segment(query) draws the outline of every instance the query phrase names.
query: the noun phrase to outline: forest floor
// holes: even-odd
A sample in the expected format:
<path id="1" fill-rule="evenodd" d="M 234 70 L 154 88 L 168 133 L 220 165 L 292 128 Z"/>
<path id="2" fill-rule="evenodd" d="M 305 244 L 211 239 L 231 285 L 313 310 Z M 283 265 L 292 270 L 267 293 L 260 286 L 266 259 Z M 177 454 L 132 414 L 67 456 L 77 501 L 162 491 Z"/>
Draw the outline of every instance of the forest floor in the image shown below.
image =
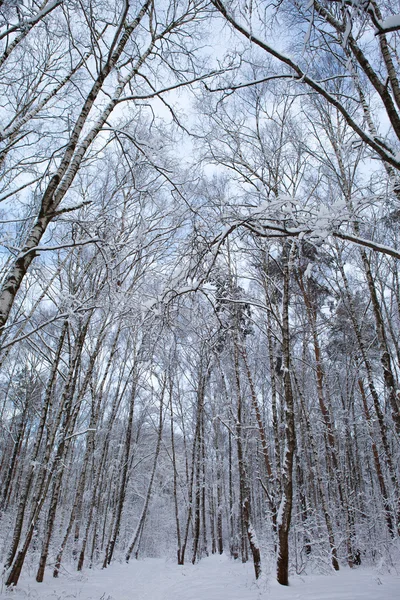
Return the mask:
<path id="1" fill-rule="evenodd" d="M 0 592 L 0 597 L 9 600 L 189 600 L 369 600 L 400 600 L 400 575 L 381 575 L 375 570 L 360 567 L 354 570 L 344 569 L 337 574 L 328 575 L 292 576 L 290 587 L 279 586 L 270 575 L 259 583 L 255 583 L 252 565 L 235 562 L 224 556 L 214 556 L 203 560 L 194 567 L 190 564 L 179 568 L 175 563 L 159 559 L 132 560 L 128 565 L 115 563 L 106 570 L 86 570 L 85 574 L 80 576 L 64 571 L 60 579 L 53 579 L 50 569 L 44 583 L 36 584 L 33 573 L 23 576 L 17 588 L 7 591 L 3 586 Z"/>

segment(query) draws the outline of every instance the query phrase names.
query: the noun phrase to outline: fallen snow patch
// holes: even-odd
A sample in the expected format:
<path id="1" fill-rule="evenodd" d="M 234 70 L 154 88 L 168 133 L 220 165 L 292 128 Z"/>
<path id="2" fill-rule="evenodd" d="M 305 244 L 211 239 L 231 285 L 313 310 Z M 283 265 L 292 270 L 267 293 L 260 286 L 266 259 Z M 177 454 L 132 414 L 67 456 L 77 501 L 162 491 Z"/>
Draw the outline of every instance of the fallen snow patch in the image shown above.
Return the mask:
<path id="1" fill-rule="evenodd" d="M 25 575 L 16 589 L 8 590 L 2 588 L 0 596 L 6 600 L 214 600 L 299 600 L 400 600 L 400 576 L 386 575 L 379 575 L 371 569 L 344 569 L 337 573 L 327 576 L 291 576 L 289 587 L 280 586 L 271 577 L 258 583 L 254 582 L 254 571 L 251 562 L 243 565 L 239 560 L 234 561 L 225 556 L 211 556 L 194 565 L 177 566 L 175 562 L 158 559 L 133 560 L 128 564 L 115 563 L 105 570 L 98 569 L 86 570 L 85 576 L 66 572 L 58 579 L 53 579 L 50 568 L 43 584 L 39 584 Z"/>

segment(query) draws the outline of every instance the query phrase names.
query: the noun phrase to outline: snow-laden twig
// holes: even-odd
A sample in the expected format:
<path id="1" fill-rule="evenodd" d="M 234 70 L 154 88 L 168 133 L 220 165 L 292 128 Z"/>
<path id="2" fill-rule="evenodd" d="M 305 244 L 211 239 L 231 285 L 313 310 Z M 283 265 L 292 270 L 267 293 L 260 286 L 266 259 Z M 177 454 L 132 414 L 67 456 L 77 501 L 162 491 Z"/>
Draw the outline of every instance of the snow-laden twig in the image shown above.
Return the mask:
<path id="1" fill-rule="evenodd" d="M 88 428 L 84 430 L 74 433 L 66 437 L 65 440 L 68 440 L 78 436 L 83 435 L 89 432 L 94 432 L 98 430 L 95 428 Z"/>

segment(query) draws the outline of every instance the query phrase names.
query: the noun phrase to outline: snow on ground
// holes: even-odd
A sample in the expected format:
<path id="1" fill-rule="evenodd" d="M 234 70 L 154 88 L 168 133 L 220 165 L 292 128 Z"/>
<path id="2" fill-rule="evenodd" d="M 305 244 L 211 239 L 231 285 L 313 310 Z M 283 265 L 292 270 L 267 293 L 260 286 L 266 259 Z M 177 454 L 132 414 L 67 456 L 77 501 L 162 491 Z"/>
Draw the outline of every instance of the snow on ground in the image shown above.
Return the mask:
<path id="1" fill-rule="evenodd" d="M 52 578 L 50 569 L 43 584 L 36 583 L 33 577 L 23 576 L 17 589 L 9 590 L 1 589 L 0 597 L 8 600 L 224 600 L 400 600 L 400 576 L 390 575 L 378 575 L 375 570 L 359 568 L 355 570 L 345 569 L 336 574 L 321 576 L 292 577 L 290 587 L 279 586 L 270 575 L 258 585 L 254 581 L 253 569 L 250 563 L 244 565 L 225 556 L 214 556 L 203 560 L 194 567 L 190 564 L 180 567 L 173 562 L 157 559 L 133 560 L 128 565 L 115 563 L 105 570 L 95 569 L 86 571 L 84 575 L 78 576 L 73 573 L 64 572 L 63 576 L 56 580 Z"/>

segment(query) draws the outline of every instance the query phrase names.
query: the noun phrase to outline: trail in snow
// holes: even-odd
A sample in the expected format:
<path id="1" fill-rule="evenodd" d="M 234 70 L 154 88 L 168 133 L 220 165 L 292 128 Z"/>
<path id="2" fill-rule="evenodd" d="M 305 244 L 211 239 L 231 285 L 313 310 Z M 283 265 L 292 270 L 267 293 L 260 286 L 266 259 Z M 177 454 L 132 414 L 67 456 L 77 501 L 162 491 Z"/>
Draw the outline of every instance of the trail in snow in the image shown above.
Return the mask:
<path id="1" fill-rule="evenodd" d="M 52 578 L 50 570 L 43 584 L 38 584 L 28 576 L 21 579 L 21 584 L 15 589 L 9 590 L 1 589 L 0 597 L 7 600 L 188 600 L 400 600 L 400 576 L 388 575 L 379 575 L 371 569 L 342 570 L 337 574 L 318 576 L 292 577 L 290 586 L 286 588 L 278 585 L 271 577 L 258 584 L 254 582 L 253 566 L 249 563 L 244 565 L 225 556 L 214 556 L 203 560 L 199 564 L 180 567 L 174 563 L 159 559 L 150 559 L 134 561 L 127 565 L 115 563 L 106 570 L 87 570 L 84 576 L 64 572 L 63 576 L 56 580 Z"/>

